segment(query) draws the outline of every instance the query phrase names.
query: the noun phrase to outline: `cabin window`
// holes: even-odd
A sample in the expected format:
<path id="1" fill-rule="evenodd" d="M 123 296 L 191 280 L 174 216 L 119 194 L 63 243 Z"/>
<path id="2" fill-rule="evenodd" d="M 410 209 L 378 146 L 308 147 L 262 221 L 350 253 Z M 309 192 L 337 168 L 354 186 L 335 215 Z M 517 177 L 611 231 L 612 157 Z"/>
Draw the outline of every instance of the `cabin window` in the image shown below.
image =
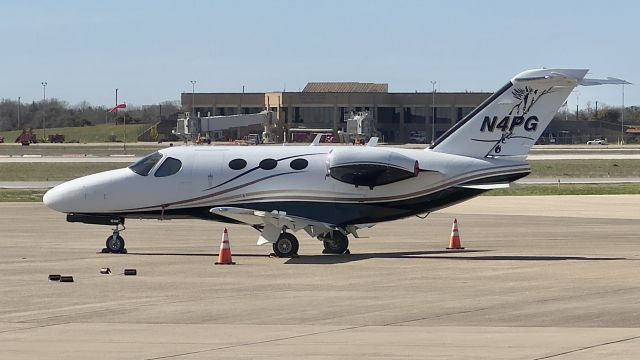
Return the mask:
<path id="1" fill-rule="evenodd" d="M 164 177 L 169 176 L 175 174 L 180 170 L 182 166 L 182 162 L 179 160 L 174 158 L 168 157 L 158 169 L 155 173 L 155 177 Z"/>
<path id="2" fill-rule="evenodd" d="M 308 165 L 308 161 L 305 159 L 299 158 L 301 159 L 295 159 L 290 162 L 290 167 L 295 170 L 300 170 L 305 169 Z"/>
<path id="3" fill-rule="evenodd" d="M 153 167 L 162 159 L 162 154 L 155 152 L 141 159 L 129 166 L 129 170 L 130 169 L 137 174 L 143 176 L 147 176 Z"/>
<path id="4" fill-rule="evenodd" d="M 229 167 L 230 168 L 234 170 L 240 170 L 246 167 L 247 166 L 247 162 L 243 159 L 238 158 L 238 159 L 231 160 L 228 165 Z"/>
<path id="5" fill-rule="evenodd" d="M 277 160 L 273 159 L 264 159 L 259 163 L 259 167 L 264 170 L 269 170 L 274 169 L 277 165 Z"/>

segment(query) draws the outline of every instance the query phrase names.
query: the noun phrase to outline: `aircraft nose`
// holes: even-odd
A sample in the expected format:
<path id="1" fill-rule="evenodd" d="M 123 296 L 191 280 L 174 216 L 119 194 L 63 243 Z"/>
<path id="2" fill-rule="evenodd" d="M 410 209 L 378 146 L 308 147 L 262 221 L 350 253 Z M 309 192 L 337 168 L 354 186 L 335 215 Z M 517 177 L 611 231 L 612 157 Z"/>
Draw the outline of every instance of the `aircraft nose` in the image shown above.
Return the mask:
<path id="1" fill-rule="evenodd" d="M 49 190 L 44 194 L 43 199 L 43 203 L 49 208 L 61 212 L 72 212 L 77 196 L 81 190 L 75 186 L 71 186 L 70 187 L 68 183 L 64 183 L 53 188 Z"/>

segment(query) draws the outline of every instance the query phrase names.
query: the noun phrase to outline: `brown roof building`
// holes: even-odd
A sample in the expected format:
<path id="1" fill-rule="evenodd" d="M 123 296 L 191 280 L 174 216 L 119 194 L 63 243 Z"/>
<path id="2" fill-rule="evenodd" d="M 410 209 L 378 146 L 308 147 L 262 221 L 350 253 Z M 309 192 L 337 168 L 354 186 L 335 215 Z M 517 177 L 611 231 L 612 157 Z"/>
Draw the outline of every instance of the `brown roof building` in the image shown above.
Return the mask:
<path id="1" fill-rule="evenodd" d="M 285 129 L 304 128 L 332 129 L 336 131 L 346 129 L 346 120 L 352 111 L 368 111 L 373 116 L 375 126 L 384 142 L 407 142 L 411 134 L 420 133 L 426 137 L 427 142 L 431 141 L 432 123 L 436 138 L 471 111 L 491 94 L 483 92 L 438 92 L 388 93 L 388 84 L 347 82 L 313 82 L 307 84 L 302 92 L 230 93 L 182 93 L 181 102 L 184 108 L 202 116 L 227 115 L 258 112 L 266 109 L 278 113 L 278 125 Z"/>

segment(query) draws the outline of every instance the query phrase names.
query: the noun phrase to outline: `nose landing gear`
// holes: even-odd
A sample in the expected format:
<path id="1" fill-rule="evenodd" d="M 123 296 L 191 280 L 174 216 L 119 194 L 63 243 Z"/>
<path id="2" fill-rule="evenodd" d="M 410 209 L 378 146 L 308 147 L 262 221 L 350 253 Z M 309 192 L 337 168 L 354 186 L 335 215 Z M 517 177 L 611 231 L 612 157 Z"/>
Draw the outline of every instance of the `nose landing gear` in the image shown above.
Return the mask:
<path id="1" fill-rule="evenodd" d="M 123 224 L 121 230 L 118 223 L 113 231 L 113 234 L 109 236 L 106 240 L 105 247 L 102 251 L 104 253 L 113 253 L 126 254 L 127 252 L 124 239 L 120 236 L 120 232 L 126 229 Z"/>

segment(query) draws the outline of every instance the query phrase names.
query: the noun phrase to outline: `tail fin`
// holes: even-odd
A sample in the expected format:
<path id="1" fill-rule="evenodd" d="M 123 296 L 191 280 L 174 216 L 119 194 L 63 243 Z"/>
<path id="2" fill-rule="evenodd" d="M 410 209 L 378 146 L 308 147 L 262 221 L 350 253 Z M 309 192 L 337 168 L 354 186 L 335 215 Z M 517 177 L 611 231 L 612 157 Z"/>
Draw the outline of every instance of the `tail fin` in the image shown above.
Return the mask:
<path id="1" fill-rule="evenodd" d="M 527 154 L 574 88 L 580 84 L 588 70 L 574 69 L 542 69 L 522 72 L 515 77 L 434 142 L 430 149 L 440 152 L 476 157 L 511 156 L 523 156 Z"/>

